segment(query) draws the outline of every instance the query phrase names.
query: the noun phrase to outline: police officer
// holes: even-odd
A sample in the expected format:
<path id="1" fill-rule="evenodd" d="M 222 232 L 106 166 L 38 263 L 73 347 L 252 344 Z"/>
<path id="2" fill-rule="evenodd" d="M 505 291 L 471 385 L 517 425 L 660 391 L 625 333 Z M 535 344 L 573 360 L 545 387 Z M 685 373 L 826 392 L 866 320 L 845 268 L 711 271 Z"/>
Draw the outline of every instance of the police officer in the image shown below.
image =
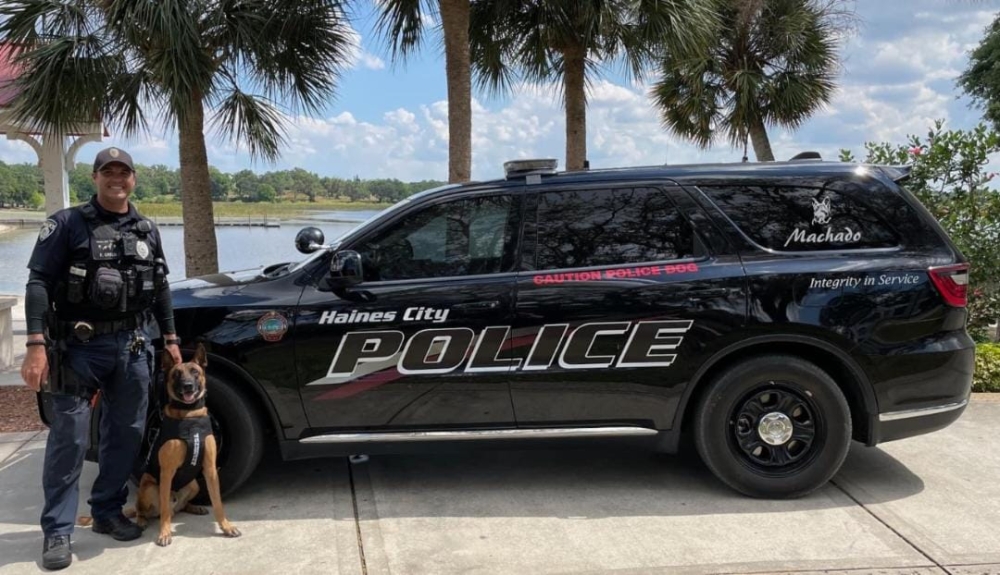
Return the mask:
<path id="1" fill-rule="evenodd" d="M 166 347 L 176 362 L 181 362 L 160 235 L 152 222 L 140 215 L 128 200 L 137 182 L 131 156 L 123 150 L 110 147 L 97 153 L 92 176 L 98 192 L 87 203 L 57 212 L 43 223 L 28 265 L 30 272 L 26 290 L 27 350 L 21 372 L 26 385 L 37 391 L 46 380 L 51 387 L 54 414 L 47 441 L 42 478 L 45 502 L 40 522 L 44 536 L 43 566 L 49 569 L 63 569 L 71 563 L 71 539 L 77 512 L 80 476 L 89 438 L 91 399 L 99 390 L 103 407 L 100 423 L 99 474 L 92 487 L 90 502 L 94 531 L 123 541 L 139 538 L 142 530 L 121 513 L 128 494 L 126 485 L 139 451 L 144 431 L 153 358 L 149 327 L 150 313 L 156 319 Z"/>

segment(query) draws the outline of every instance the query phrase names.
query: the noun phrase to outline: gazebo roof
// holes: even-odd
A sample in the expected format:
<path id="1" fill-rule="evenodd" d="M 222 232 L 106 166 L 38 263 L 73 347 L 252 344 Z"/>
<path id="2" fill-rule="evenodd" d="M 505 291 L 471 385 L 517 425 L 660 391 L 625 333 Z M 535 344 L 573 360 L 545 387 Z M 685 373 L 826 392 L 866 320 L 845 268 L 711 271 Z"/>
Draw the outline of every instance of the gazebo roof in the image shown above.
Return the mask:
<path id="1" fill-rule="evenodd" d="M 12 47 L 4 44 L 0 44 L 0 107 L 8 107 L 20 92 L 14 82 L 20 75 L 20 67 L 13 62 L 13 55 L 14 51 Z"/>
<path id="2" fill-rule="evenodd" d="M 15 82 L 22 72 L 22 66 L 14 62 L 15 47 L 9 44 L 0 43 L 0 134 L 8 133 L 12 131 L 34 134 L 40 134 L 36 129 L 26 129 L 22 126 L 14 126 L 9 123 L 9 118 L 5 118 L 4 109 L 9 107 L 21 92 Z M 98 121 L 79 125 L 79 129 L 71 131 L 65 135 L 74 136 L 82 136 L 90 134 L 102 133 L 105 138 L 110 135 L 105 127 Z"/>

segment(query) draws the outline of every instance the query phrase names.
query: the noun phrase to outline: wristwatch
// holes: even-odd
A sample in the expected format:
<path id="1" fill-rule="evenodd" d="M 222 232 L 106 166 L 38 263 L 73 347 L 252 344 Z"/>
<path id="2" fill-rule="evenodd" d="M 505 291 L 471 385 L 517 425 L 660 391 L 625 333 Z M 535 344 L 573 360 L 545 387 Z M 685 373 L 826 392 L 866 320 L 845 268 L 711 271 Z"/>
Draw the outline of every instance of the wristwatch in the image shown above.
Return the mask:
<path id="1" fill-rule="evenodd" d="M 167 345 L 175 344 L 179 346 L 181 343 L 181 338 L 178 336 L 173 336 L 168 338 L 164 338 L 164 344 Z"/>

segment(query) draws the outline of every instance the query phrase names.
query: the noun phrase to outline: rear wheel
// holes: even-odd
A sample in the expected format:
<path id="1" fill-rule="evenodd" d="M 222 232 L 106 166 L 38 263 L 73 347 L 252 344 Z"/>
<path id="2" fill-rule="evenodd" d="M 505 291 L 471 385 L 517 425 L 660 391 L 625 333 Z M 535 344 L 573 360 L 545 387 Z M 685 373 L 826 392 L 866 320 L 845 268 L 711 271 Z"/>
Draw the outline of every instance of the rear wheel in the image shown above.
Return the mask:
<path id="1" fill-rule="evenodd" d="M 816 365 L 792 356 L 770 355 L 741 362 L 723 372 L 710 383 L 697 407 L 694 423 L 695 444 L 701 458 L 717 477 L 736 490 L 753 497 L 776 498 L 800 497 L 822 486 L 840 469 L 849 448 L 851 436 L 850 410 L 844 395 L 831 377 Z"/>

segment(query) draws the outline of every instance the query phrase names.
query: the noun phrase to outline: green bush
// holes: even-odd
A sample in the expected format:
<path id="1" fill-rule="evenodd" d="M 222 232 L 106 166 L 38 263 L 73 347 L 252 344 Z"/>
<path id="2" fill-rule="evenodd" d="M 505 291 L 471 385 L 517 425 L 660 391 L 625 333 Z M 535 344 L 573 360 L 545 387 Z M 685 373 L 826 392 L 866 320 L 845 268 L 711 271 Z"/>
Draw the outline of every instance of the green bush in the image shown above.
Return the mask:
<path id="1" fill-rule="evenodd" d="M 42 193 L 38 192 L 33 192 L 28 198 L 28 207 L 34 209 L 39 209 L 45 206 L 45 197 Z"/>
<path id="2" fill-rule="evenodd" d="M 988 325 L 1000 318 L 1000 226 L 1000 190 L 993 181 L 997 174 L 990 171 L 990 164 L 1000 155 L 1000 133 L 982 124 L 971 130 L 944 130 L 942 121 L 937 121 L 925 138 L 910 135 L 907 144 L 866 142 L 864 163 L 912 166 L 910 176 L 903 183 L 928 209 L 971 263 L 968 298 L 969 332 L 981 342 Z M 856 161 L 851 151 L 842 150 L 841 161 Z"/>
<path id="3" fill-rule="evenodd" d="M 991 343 L 977 344 L 975 368 L 973 383 L 973 392 L 1000 392 L 1000 344 Z"/>

